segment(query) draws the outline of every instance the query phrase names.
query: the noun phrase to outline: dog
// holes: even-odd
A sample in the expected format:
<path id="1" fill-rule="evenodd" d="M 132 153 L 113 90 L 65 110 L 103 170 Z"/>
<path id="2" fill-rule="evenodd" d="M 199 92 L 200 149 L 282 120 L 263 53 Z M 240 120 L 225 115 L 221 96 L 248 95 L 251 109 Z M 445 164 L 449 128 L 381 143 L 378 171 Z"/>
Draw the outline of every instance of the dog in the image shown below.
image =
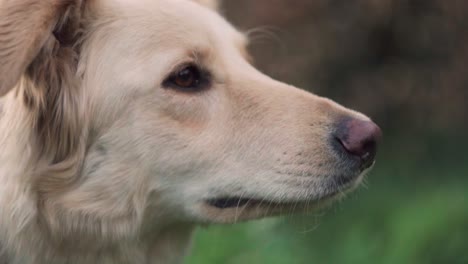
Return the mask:
<path id="1" fill-rule="evenodd" d="M 247 53 L 248 38 L 225 20 L 220 14 L 217 1 L 201 0 L 0 0 L 0 262 L 10 264 L 68 264 L 181 263 L 189 249 L 192 234 L 197 225 L 233 223 L 288 213 L 299 213 L 325 205 L 357 187 L 374 163 L 381 130 L 371 119 L 334 102 L 272 79 L 254 69 Z"/>

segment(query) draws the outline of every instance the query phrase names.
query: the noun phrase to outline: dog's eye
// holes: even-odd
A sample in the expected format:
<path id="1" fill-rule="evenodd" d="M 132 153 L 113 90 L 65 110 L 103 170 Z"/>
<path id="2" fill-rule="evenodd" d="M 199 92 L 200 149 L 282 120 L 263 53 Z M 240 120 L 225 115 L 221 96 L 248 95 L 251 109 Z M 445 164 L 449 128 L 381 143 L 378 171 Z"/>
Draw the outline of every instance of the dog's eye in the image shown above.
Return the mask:
<path id="1" fill-rule="evenodd" d="M 186 91 L 194 91 L 200 89 L 203 84 L 204 80 L 203 74 L 201 70 L 197 66 L 193 65 L 188 65 L 183 67 L 175 72 L 164 82 L 164 86 L 169 87 L 175 88 Z"/>
<path id="2" fill-rule="evenodd" d="M 176 85 L 182 88 L 192 88 L 198 86 L 200 82 L 200 73 L 198 69 L 194 66 L 187 66 L 187 67 L 177 72 L 173 80 Z"/>

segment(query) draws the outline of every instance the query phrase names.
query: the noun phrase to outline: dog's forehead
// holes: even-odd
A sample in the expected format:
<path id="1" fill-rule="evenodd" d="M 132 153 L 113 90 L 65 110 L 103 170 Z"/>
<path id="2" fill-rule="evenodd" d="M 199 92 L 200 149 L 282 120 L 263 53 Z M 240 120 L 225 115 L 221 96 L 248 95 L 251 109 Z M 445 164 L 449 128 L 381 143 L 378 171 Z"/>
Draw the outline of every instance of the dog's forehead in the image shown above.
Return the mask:
<path id="1" fill-rule="evenodd" d="M 198 44 L 202 45 L 208 42 L 224 42 L 229 45 L 244 46 L 247 41 L 246 37 L 220 15 L 215 11 L 191 0 L 96 0 L 99 17 L 111 18 L 123 21 L 129 30 L 137 31 L 134 27 L 138 27 L 138 32 L 145 32 L 150 36 L 154 36 L 160 44 L 169 43 L 172 45 L 176 43 L 180 45 L 185 43 Z"/>
<path id="2" fill-rule="evenodd" d="M 100 79 L 116 72 L 121 72 L 118 78 L 112 79 L 119 82 L 114 87 L 133 87 L 136 80 L 141 83 L 137 87 L 152 87 L 177 66 L 183 63 L 195 61 L 205 64 L 209 64 L 219 70 L 219 76 L 225 73 L 224 69 L 244 62 L 246 57 L 246 50 L 247 38 L 215 11 L 190 0 L 94 0 L 97 5 L 91 7 L 90 12 L 94 12 L 91 29 L 85 44 L 86 68 L 90 80 L 96 77 L 99 82 L 108 83 L 108 80 Z M 107 72 L 97 77 L 94 72 Z"/>

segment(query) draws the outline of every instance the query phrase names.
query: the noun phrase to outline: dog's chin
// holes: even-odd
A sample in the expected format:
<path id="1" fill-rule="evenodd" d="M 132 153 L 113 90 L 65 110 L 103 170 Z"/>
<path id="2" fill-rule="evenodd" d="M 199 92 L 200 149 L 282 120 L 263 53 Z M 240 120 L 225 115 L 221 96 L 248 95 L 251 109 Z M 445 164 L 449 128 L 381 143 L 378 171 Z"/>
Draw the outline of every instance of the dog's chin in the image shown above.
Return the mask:
<path id="1" fill-rule="evenodd" d="M 371 169 L 368 169 L 363 172 L 353 177 L 346 177 L 338 176 L 334 177 L 324 185 L 328 186 L 323 193 L 316 194 L 312 197 L 299 197 L 294 200 L 282 201 L 260 196 L 252 197 L 229 196 L 217 197 L 203 200 L 199 205 L 200 210 L 204 222 L 225 224 L 234 223 L 262 218 L 284 215 L 310 213 L 330 205 L 335 201 L 340 199 L 357 188 L 360 184 L 367 173 Z"/>

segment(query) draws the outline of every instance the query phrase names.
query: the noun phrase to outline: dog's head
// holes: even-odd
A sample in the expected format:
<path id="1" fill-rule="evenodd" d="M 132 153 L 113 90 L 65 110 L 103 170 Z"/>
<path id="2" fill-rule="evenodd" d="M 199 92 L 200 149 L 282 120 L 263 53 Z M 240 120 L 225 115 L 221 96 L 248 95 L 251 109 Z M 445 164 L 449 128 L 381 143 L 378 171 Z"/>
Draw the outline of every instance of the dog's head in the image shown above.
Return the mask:
<path id="1" fill-rule="evenodd" d="M 214 1 L 168 0 L 1 0 L 0 8 L 0 94 L 10 96 L 30 112 L 34 147 L 38 158 L 34 185 L 42 218 L 52 230 L 61 230 L 60 235 L 74 232 L 110 233 L 113 238 L 136 231 L 143 221 L 169 220 L 191 222 L 230 222 L 250 219 L 317 206 L 357 186 L 366 170 L 373 166 L 380 129 L 364 115 L 347 109 L 327 99 L 319 97 L 267 77 L 255 69 L 249 62 L 247 51 L 248 39 L 219 15 Z"/>

